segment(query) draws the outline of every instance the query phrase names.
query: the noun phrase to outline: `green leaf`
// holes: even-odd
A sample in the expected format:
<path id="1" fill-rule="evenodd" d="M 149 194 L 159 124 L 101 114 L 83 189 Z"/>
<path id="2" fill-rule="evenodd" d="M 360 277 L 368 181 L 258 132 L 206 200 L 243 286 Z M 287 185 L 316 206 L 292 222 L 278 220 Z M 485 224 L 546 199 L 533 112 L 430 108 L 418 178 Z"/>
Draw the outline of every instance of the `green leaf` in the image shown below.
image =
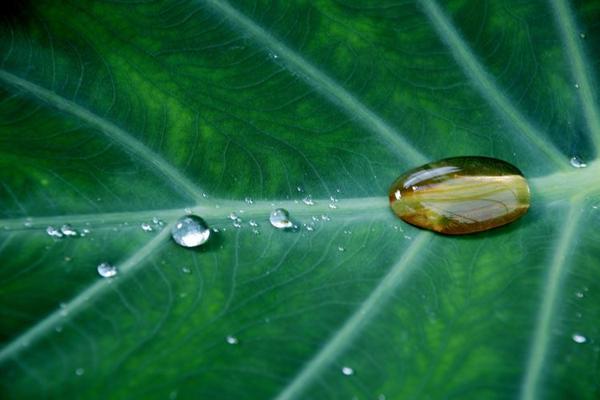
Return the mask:
<path id="1" fill-rule="evenodd" d="M 370 1 L 146 1 L 63 1 L 8 2 L 0 28 L 0 224 L 1 398 L 7 398 L 362 399 L 566 399 L 598 398 L 600 390 L 600 230 L 600 162 L 595 160 L 600 146 L 600 104 L 597 87 L 600 56 L 600 2 Z M 532 190 L 531 212 L 510 226 L 467 237 L 442 237 L 404 224 L 388 209 L 387 188 L 400 173 L 426 162 L 457 155 L 493 156 L 513 163 L 528 177 Z M 189 208 L 219 230 L 200 250 L 180 248 L 170 238 L 170 226 Z M 294 232 L 275 230 L 267 217 L 276 206 L 288 209 L 300 229 Z M 45 228 L 71 224 L 84 237 L 50 237 Z M 115 279 L 100 278 L 95 267 L 104 261 L 118 266 Z M 569 161 L 574 155 L 587 162 L 587 168 L 573 168 Z M 243 228 L 232 227 L 231 211 L 243 219 Z M 301 200 L 308 195 L 315 201 L 311 207 Z M 153 225 L 153 232 L 143 231 L 141 223 Z"/>

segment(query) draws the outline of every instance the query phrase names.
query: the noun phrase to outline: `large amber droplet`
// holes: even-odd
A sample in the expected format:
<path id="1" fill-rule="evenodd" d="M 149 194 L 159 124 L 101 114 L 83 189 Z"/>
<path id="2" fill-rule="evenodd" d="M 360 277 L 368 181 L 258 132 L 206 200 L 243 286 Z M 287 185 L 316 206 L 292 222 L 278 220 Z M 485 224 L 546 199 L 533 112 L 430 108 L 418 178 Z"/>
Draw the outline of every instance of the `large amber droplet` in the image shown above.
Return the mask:
<path id="1" fill-rule="evenodd" d="M 528 184 L 519 169 L 504 161 L 485 157 L 469 157 L 450 158 L 427 164 L 409 171 L 398 178 L 390 188 L 389 197 L 392 210 L 403 220 L 419 227 L 450 235 L 467 234 L 486 230 L 512 222 L 527 212 L 530 202 L 530 193 Z"/>

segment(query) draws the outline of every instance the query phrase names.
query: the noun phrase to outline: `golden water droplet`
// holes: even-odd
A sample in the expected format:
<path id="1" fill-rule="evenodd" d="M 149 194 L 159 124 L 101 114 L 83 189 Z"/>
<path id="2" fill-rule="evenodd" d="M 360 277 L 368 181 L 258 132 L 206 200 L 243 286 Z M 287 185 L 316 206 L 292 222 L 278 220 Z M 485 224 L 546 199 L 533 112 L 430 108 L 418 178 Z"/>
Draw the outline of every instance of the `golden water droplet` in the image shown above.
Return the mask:
<path id="1" fill-rule="evenodd" d="M 517 219 L 527 212 L 530 204 L 530 191 L 526 180 L 518 169 L 505 161 L 486 157 L 476 157 L 468 156 L 450 158 L 427 164 L 409 171 L 402 175 L 394 182 L 389 191 L 390 205 L 395 214 L 405 221 L 419 227 L 450 235 L 467 234 L 486 230 L 507 224 Z"/>

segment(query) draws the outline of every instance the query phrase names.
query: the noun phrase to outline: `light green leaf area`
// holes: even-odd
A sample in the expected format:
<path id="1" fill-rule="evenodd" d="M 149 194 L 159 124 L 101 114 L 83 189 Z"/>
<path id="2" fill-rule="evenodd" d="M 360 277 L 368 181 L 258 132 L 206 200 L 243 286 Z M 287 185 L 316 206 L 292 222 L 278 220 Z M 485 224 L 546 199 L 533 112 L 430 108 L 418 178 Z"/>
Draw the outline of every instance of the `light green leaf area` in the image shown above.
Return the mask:
<path id="1" fill-rule="evenodd" d="M 72 1 L 20 1 L 0 25 L 0 395 L 7 399 L 508 399 L 596 399 L 600 394 L 600 169 L 600 104 L 597 87 L 600 58 L 600 3 L 596 1 L 280 1 Z M 529 214 L 509 226 L 471 236 L 444 237 L 403 224 L 389 209 L 386 190 L 398 175 L 423 163 L 458 155 L 492 156 L 517 165 L 529 180 L 533 196 Z M 199 249 L 181 248 L 170 239 L 170 227 L 188 208 L 219 230 Z M 300 229 L 294 232 L 273 229 L 267 218 L 275 207 L 287 208 Z M 45 229 L 68 223 L 85 236 L 54 238 Z M 95 267 L 104 261 L 116 265 L 120 273 L 113 279 L 100 278 Z M 570 166 L 575 155 L 588 164 L 584 169 Z M 233 227 L 230 212 L 242 218 L 242 228 Z M 301 201 L 311 195 L 314 206 Z"/>

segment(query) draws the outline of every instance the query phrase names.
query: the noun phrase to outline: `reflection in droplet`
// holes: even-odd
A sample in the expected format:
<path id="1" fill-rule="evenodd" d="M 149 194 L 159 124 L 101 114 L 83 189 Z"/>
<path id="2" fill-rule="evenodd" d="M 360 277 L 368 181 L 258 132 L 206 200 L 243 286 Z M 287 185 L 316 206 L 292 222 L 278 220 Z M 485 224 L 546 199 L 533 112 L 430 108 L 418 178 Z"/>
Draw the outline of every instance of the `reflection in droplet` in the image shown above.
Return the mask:
<path id="1" fill-rule="evenodd" d="M 74 230 L 70 224 L 64 224 L 60 229 L 61 233 L 65 236 L 75 236 L 77 235 L 77 231 L 75 229 Z"/>
<path id="2" fill-rule="evenodd" d="M 577 83 L 575 83 L 574 86 L 577 90 L 578 89 L 580 88 L 580 85 Z"/>
<path id="3" fill-rule="evenodd" d="M 146 232 L 152 232 L 153 230 L 152 226 L 148 223 L 142 223 L 141 226 L 142 230 Z"/>
<path id="4" fill-rule="evenodd" d="M 229 334 L 226 338 L 226 341 L 228 344 L 235 345 L 239 343 L 239 341 L 237 337 L 230 335 Z"/>
<path id="5" fill-rule="evenodd" d="M 587 163 L 584 162 L 581 158 L 577 156 L 573 156 L 570 160 L 570 164 L 575 168 L 583 168 L 587 167 Z"/>
<path id="6" fill-rule="evenodd" d="M 99 275 L 105 278 L 108 278 L 116 276 L 118 272 L 117 268 L 109 263 L 103 262 L 97 266 L 97 271 Z"/>
<path id="7" fill-rule="evenodd" d="M 288 211 L 282 208 L 278 208 L 271 212 L 269 219 L 271 225 L 278 229 L 288 229 L 293 228 L 294 225 L 290 219 Z"/>
<path id="8" fill-rule="evenodd" d="M 572 335 L 572 340 L 577 343 L 585 343 L 587 340 L 588 339 L 584 336 L 578 333 L 576 333 Z"/>
<path id="9" fill-rule="evenodd" d="M 354 369 L 348 366 L 343 366 L 341 372 L 342 370 L 342 374 L 346 376 L 350 376 L 354 374 Z"/>
<path id="10" fill-rule="evenodd" d="M 231 212 L 228 217 L 230 220 L 234 221 L 238 219 L 239 218 L 237 214 L 235 212 Z"/>
<path id="11" fill-rule="evenodd" d="M 174 241 L 178 244 L 185 247 L 195 247 L 203 244 L 207 242 L 210 236 L 211 231 L 205 221 L 197 215 L 188 215 L 177 220 L 171 231 L 171 235 Z"/>

